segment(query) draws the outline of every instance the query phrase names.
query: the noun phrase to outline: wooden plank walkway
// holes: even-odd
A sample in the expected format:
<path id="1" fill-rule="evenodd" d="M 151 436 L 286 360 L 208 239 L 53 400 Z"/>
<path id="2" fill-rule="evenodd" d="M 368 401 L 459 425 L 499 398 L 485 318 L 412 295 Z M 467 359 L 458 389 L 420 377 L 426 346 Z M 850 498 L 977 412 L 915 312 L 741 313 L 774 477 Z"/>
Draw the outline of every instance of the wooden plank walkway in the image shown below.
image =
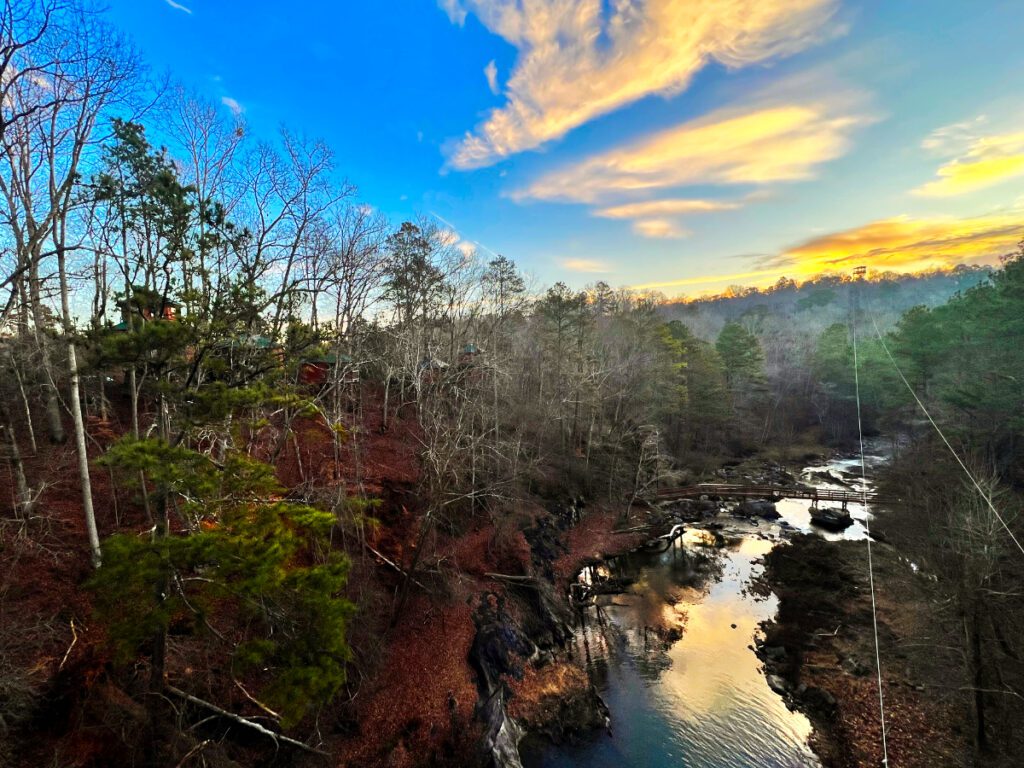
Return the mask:
<path id="1" fill-rule="evenodd" d="M 706 483 L 658 490 L 650 498 L 655 501 L 667 501 L 692 498 L 713 497 L 724 499 L 759 499 L 778 500 L 786 498 L 805 499 L 817 502 L 822 501 L 839 502 L 843 504 L 863 502 L 863 495 L 858 491 L 817 488 L 795 485 L 790 486 Z M 884 498 L 874 493 L 868 493 L 866 498 L 869 504 L 880 503 L 897 504 L 897 500 Z"/>

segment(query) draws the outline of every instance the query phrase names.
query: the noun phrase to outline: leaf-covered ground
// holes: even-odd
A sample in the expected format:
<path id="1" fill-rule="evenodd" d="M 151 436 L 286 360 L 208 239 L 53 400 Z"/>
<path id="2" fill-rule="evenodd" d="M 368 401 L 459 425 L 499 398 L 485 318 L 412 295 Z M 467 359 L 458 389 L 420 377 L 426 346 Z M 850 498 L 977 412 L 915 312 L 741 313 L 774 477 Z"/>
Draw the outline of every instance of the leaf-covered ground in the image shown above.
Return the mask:
<path id="1" fill-rule="evenodd" d="M 828 542 L 816 536 L 798 536 L 790 545 L 777 547 L 767 558 L 766 577 L 780 599 L 777 621 L 767 627 L 766 645 L 786 648 L 786 661 L 776 669 L 796 687 L 801 684 L 827 692 L 837 701 L 834 715 L 815 707 L 801 706 L 815 724 L 814 746 L 826 765 L 836 768 L 866 768 L 882 765 L 881 723 L 865 542 Z M 888 546 L 876 543 L 873 549 L 889 765 L 910 768 L 968 765 L 969 734 L 963 731 L 969 718 L 956 691 L 964 671 L 953 667 L 938 671 L 930 661 L 929 645 L 939 644 L 928 616 L 933 589 L 927 577 L 916 573 Z"/>

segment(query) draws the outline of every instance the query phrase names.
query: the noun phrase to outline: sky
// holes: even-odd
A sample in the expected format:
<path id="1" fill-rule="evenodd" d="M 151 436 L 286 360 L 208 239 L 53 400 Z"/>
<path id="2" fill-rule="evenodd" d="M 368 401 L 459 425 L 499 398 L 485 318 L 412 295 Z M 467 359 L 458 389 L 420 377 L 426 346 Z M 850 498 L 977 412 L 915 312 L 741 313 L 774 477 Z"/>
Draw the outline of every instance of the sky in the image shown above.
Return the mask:
<path id="1" fill-rule="evenodd" d="M 487 257 L 505 254 L 544 285 L 560 279 L 575 287 L 598 281 L 688 295 L 854 268 L 907 271 L 964 263 L 995 263 L 1024 237 L 1024 4 L 1018 0 L 303 0 L 107 0 L 113 20 L 132 36 L 152 66 L 243 115 L 252 134 L 271 138 L 280 125 L 326 141 L 336 153 L 339 168 L 365 201 L 398 222 L 421 215 L 434 217 Z"/>

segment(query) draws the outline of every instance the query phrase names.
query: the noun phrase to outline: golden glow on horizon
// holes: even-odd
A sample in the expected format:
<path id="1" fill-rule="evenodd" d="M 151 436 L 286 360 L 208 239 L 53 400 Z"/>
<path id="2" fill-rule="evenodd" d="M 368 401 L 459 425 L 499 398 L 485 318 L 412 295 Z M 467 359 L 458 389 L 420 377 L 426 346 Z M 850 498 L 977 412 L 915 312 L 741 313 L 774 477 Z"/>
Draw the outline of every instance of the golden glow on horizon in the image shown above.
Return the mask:
<path id="1" fill-rule="evenodd" d="M 874 272 L 916 273 L 936 269 L 949 269 L 959 264 L 978 265 L 996 264 L 1001 256 L 1015 251 L 1024 235 L 1024 215 L 1020 211 L 963 219 L 894 217 L 810 239 L 762 262 L 767 268 L 750 272 L 702 276 L 634 285 L 635 290 L 660 290 L 686 288 L 703 289 L 702 293 L 714 293 L 716 285 L 741 283 L 746 286 L 764 288 L 783 277 L 803 281 L 828 273 L 850 273 L 855 266 L 864 265 Z"/>
<path id="2" fill-rule="evenodd" d="M 1008 213 L 961 219 L 942 217 L 916 219 L 904 216 L 875 221 L 858 227 L 814 238 L 786 251 L 768 262 L 794 278 L 804 278 L 823 272 L 835 271 L 844 272 L 862 264 L 879 271 L 917 272 L 935 268 L 949 268 L 958 264 L 994 264 L 999 257 L 1015 250 L 1024 233 L 1024 222 L 1018 213 Z"/>
<path id="3" fill-rule="evenodd" d="M 773 279 L 755 281 L 752 285 L 768 285 L 775 281 L 781 274 L 778 269 L 770 269 L 731 274 L 705 276 L 633 285 L 629 287 L 634 290 L 640 291 L 703 286 L 712 286 L 718 284 L 730 284 L 742 280 L 747 280 L 751 278 L 765 278 L 769 276 Z"/>

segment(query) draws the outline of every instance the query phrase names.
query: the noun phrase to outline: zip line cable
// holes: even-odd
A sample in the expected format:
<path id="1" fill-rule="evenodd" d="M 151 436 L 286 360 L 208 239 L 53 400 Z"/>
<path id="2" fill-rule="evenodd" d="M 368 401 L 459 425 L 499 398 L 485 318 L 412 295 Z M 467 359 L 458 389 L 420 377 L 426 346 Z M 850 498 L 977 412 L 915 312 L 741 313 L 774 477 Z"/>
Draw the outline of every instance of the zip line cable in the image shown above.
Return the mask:
<path id="1" fill-rule="evenodd" d="M 1022 554 L 1024 554 L 1024 547 L 1012 531 L 987 494 L 955 450 L 912 387 L 896 362 L 878 328 L 877 323 L 872 315 L 872 322 L 877 336 L 886 354 L 899 376 L 919 407 L 942 440 L 959 465 Z"/>
<path id="2" fill-rule="evenodd" d="M 887 731 L 884 707 L 884 698 L 881 667 L 876 599 L 874 583 L 872 549 L 872 545 L 867 498 L 867 488 L 864 443 L 862 424 L 859 378 L 859 362 L 856 330 L 858 302 L 852 318 L 851 324 L 853 344 L 856 401 L 860 453 L 862 505 L 865 513 L 864 524 L 867 535 L 867 554 L 876 664 L 882 747 L 883 751 L 883 766 L 889 767 L 887 747 Z"/>

